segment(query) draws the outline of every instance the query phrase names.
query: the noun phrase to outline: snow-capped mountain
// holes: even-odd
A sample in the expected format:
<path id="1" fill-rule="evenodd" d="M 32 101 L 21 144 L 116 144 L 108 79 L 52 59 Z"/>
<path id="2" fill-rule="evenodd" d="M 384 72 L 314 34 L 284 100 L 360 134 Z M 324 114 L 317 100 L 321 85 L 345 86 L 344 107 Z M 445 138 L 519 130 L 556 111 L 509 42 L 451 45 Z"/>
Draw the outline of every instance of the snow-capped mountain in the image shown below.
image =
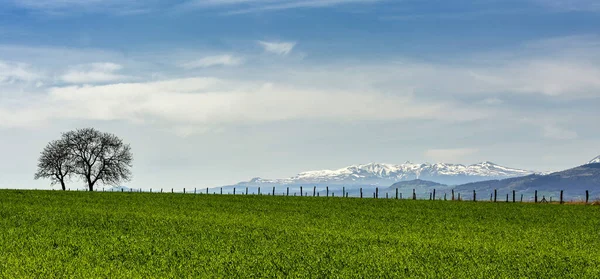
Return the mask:
<path id="1" fill-rule="evenodd" d="M 600 163 L 600 156 L 597 157 L 593 159 L 589 162 L 587 163 L 589 164 Z"/>
<path id="2" fill-rule="evenodd" d="M 323 170 L 303 172 L 293 177 L 284 179 L 271 179 L 255 178 L 247 182 L 238 183 L 237 185 L 255 186 L 266 185 L 289 185 L 308 184 L 351 185 L 377 185 L 388 186 L 400 181 L 406 181 L 419 179 L 452 185 L 494 179 L 499 179 L 529 175 L 535 172 L 530 171 L 505 167 L 489 162 L 484 162 L 472 165 L 450 164 L 441 163 L 431 164 L 426 163 L 422 164 L 418 164 L 408 162 L 398 165 L 392 164 L 384 164 L 374 163 L 350 166 L 335 170 Z"/>

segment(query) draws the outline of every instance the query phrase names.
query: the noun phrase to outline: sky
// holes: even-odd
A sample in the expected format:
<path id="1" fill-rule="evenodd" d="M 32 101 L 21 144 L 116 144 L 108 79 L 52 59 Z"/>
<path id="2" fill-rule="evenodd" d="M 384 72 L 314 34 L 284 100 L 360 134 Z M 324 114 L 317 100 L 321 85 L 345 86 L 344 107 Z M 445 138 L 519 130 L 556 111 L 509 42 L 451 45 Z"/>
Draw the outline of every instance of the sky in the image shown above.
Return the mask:
<path id="1" fill-rule="evenodd" d="M 198 188 L 228 185 L 256 177 L 271 178 L 290 177 L 302 171 L 339 168 L 349 165 L 367 163 L 437 162 L 470 164 L 486 161 L 517 168 L 540 171 L 560 170 L 580 165 L 600 155 L 600 1 L 589 0 L 205 0 L 0 0 L 0 188 L 27 188 L 50 189 L 49 181 L 33 180 L 38 156 L 46 144 L 68 130 L 89 127 L 115 134 L 131 145 L 134 156 L 133 179 L 125 185 L 134 188 Z M 69 187 L 83 187 L 83 183 L 74 179 Z"/>

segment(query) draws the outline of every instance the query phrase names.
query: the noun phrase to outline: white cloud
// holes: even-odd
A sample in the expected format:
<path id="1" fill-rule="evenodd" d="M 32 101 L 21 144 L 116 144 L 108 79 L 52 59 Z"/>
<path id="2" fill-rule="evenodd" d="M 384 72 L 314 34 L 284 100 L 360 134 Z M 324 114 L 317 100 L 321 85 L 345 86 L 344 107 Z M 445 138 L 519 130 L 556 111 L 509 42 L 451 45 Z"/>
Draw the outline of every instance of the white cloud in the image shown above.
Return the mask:
<path id="1" fill-rule="evenodd" d="M 573 140 L 578 138 L 578 134 L 574 131 L 566 129 L 554 124 L 548 124 L 543 126 L 543 133 L 544 137 L 551 139 L 560 140 Z"/>
<path id="2" fill-rule="evenodd" d="M 562 95 L 567 94 L 594 95 L 600 93 L 600 66 L 582 61 L 563 61 L 547 58 L 542 60 L 515 62 L 504 69 L 493 74 L 501 81 L 495 84 L 500 88 L 504 88 L 506 91 L 530 93 L 540 93 L 548 95 Z"/>
<path id="3" fill-rule="evenodd" d="M 297 43 L 293 42 L 276 42 L 258 41 L 259 44 L 263 47 L 265 51 L 273 53 L 279 55 L 288 55 L 293 50 Z"/>
<path id="4" fill-rule="evenodd" d="M 431 149 L 426 151 L 424 155 L 428 158 L 432 159 L 436 162 L 454 162 L 461 161 L 464 157 L 475 154 L 479 152 L 479 150 L 475 148 L 456 148 L 452 149 Z"/>
<path id="5" fill-rule="evenodd" d="M 13 63 L 0 61 L 0 83 L 30 82 L 40 79 L 42 75 L 31 69 L 30 65 L 23 63 Z"/>
<path id="6" fill-rule="evenodd" d="M 554 49 L 534 52 L 537 56 L 525 55 L 504 56 L 495 53 L 478 56 L 476 62 L 466 59 L 445 63 L 422 62 L 405 59 L 399 64 L 393 57 L 384 62 L 341 63 L 281 65 L 276 59 L 271 63 L 234 67 L 214 79 L 192 78 L 155 69 L 143 69 L 147 73 L 161 72 L 157 77 L 163 82 L 149 82 L 158 78 L 147 77 L 145 81 L 132 83 L 130 77 L 120 74 L 124 66 L 113 63 L 92 63 L 72 67 L 60 78 L 64 82 L 78 85 L 104 83 L 96 86 L 63 86 L 46 80 L 37 88 L 26 88 L 37 92 L 35 100 L 25 99 L 12 101 L 11 105 L 1 103 L 0 108 L 6 115 L 22 115 L 18 122 L 36 123 L 44 119 L 67 119 L 120 120 L 136 122 L 156 121 L 174 126 L 196 127 L 238 123 L 243 124 L 298 120 L 347 121 L 357 120 L 396 121 L 403 120 L 468 121 L 495 118 L 504 118 L 510 121 L 520 117 L 532 117 L 536 112 L 529 113 L 532 103 L 515 108 L 513 104 L 520 94 L 538 95 L 534 98 L 594 99 L 600 95 L 599 67 L 593 55 L 596 46 L 590 43 L 592 58 L 584 51 L 574 54 L 564 54 Z M 186 67 L 203 67 L 238 63 L 233 57 L 213 56 L 194 61 Z M 123 64 L 136 66 L 136 61 L 129 57 Z M 511 103 L 501 106 L 494 106 L 509 98 Z M 159 56 L 158 61 L 177 60 Z M 143 60 L 149 65 L 162 63 Z M 23 111 L 30 111 L 31 115 L 19 114 Z M 37 55 L 34 60 L 45 60 Z M 12 120 L 8 117 L 3 125 Z M 145 59 L 149 55 L 139 55 Z"/>
<path id="7" fill-rule="evenodd" d="M 121 15 L 128 15 L 144 13 L 148 13 L 154 11 L 162 11 L 173 8 L 181 11 L 193 9 L 225 8 L 229 10 L 228 14 L 237 14 L 255 12 L 270 10 L 281 10 L 297 8 L 309 8 L 328 7 L 347 4 L 374 3 L 382 0 L 268 0 L 195 0 L 181 1 L 178 3 L 166 0 L 145 1 L 135 0 L 7 0 L 7 2 L 15 6 L 32 10 L 40 11 L 52 14 L 65 14 L 71 12 L 106 13 Z"/>
<path id="8" fill-rule="evenodd" d="M 557 10 L 564 11 L 600 11 L 600 3 L 596 0 L 533 0 L 534 2 L 546 7 Z"/>
<path id="9" fill-rule="evenodd" d="M 127 79 L 128 77 L 124 75 L 120 75 L 114 72 L 120 71 L 123 67 L 118 64 L 107 62 L 103 63 L 94 63 L 76 66 L 71 68 L 71 69 L 61 76 L 61 80 L 67 83 L 79 84 L 90 83 L 103 83 L 117 81 Z"/>
<path id="10" fill-rule="evenodd" d="M 122 15 L 138 14 L 148 12 L 153 8 L 154 8 L 159 1 L 118 0 L 9 0 L 13 5 L 27 9 L 41 11 L 53 14 L 61 14 L 74 11 L 80 12 L 107 13 Z"/>
<path id="11" fill-rule="evenodd" d="M 60 119 L 107 120 L 122 120 L 134 122 L 158 121 L 173 126 L 195 126 L 199 128 L 229 124 L 243 124 L 264 123 L 291 120 L 310 120 L 333 121 L 429 119 L 443 121 L 462 121 L 482 117 L 482 113 L 448 103 L 420 102 L 408 96 L 389 96 L 374 92 L 357 92 L 309 90 L 291 85 L 254 82 L 244 82 L 211 78 L 191 78 L 143 83 L 127 83 L 93 86 L 79 86 L 57 87 L 50 89 L 46 97 L 20 108 L 0 108 L 0 113 L 22 115 L 26 117 L 18 119 L 7 118 L 0 122 L 0 126 L 25 125 L 27 121 L 33 125 L 44 120 Z"/>
<path id="12" fill-rule="evenodd" d="M 490 106 L 499 105 L 504 103 L 501 99 L 494 97 L 489 97 L 491 98 L 487 98 L 480 101 L 479 104 L 487 105 Z"/>
<path id="13" fill-rule="evenodd" d="M 242 58 L 227 54 L 228 55 L 220 55 L 203 57 L 203 58 L 197 60 L 184 63 L 180 66 L 187 69 L 204 68 L 215 66 L 234 66 L 241 65 L 244 61 Z"/>
<path id="14" fill-rule="evenodd" d="M 186 9 L 193 8 L 227 7 L 231 10 L 226 14 L 240 14 L 267 11 L 273 11 L 300 8 L 320 8 L 351 4 L 367 4 L 380 2 L 385 0 L 193 0 L 185 3 L 180 7 L 185 7 Z"/>

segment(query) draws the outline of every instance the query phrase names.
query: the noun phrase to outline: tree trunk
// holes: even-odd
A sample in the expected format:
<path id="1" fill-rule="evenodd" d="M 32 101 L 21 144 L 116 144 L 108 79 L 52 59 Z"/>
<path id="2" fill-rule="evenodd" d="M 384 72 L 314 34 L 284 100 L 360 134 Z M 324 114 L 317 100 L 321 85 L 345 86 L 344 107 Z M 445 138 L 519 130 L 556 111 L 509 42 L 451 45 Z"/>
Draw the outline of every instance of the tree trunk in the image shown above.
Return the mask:
<path id="1" fill-rule="evenodd" d="M 93 192 L 94 184 L 94 182 L 92 182 L 90 177 L 88 176 L 87 178 L 89 191 L 92 192 Z"/>
<path id="2" fill-rule="evenodd" d="M 61 185 L 63 191 L 66 191 L 66 186 L 64 180 L 62 180 L 60 181 Z"/>

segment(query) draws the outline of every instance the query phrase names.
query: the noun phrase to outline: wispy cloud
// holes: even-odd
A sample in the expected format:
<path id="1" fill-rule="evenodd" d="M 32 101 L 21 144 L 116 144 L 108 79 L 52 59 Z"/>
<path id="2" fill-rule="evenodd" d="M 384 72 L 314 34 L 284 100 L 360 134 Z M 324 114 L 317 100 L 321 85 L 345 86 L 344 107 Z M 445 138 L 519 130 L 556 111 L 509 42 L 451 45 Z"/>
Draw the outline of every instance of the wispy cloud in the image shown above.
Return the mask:
<path id="1" fill-rule="evenodd" d="M 110 14 L 125 15 L 144 13 L 151 11 L 160 1 L 118 0 L 8 0 L 8 2 L 17 7 L 32 10 L 39 11 L 51 14 L 63 14 L 71 12 L 112 13 Z"/>
<path id="2" fill-rule="evenodd" d="M 531 0 L 538 4 L 558 11 L 591 11 L 593 12 L 600 11 L 600 2 L 596 0 Z"/>
<path id="3" fill-rule="evenodd" d="M 393 2 L 389 0 L 185 0 L 179 1 L 157 0 L 150 1 L 130 0 L 6 0 L 5 3 L 21 8 L 55 14 L 67 14 L 71 12 L 109 13 L 119 15 L 130 15 L 154 12 L 164 12 L 170 10 L 188 11 L 201 9 L 206 10 L 218 10 L 219 13 L 232 15 L 303 8 L 322 8 L 349 5 L 357 5 L 376 4 L 382 2 Z M 496 9 L 492 2 L 493 9 L 472 12 L 468 11 L 455 13 L 390 15 L 382 18 L 390 20 L 414 20 L 432 18 L 454 20 L 461 20 L 484 16 L 520 13 L 524 11 Z M 595 12 L 600 11 L 600 3 L 595 0 L 527 0 L 531 3 L 552 11 L 590 11 Z M 480 1 L 470 0 L 479 4 Z"/>
<path id="4" fill-rule="evenodd" d="M 384 62 L 352 62 L 305 64 L 283 65 L 281 59 L 272 59 L 273 65 L 241 65 L 224 71 L 211 71 L 216 78 L 189 78 L 189 72 L 161 72 L 167 60 L 175 62 L 179 59 L 158 58 L 160 69 L 145 69 L 146 73 L 159 72 L 162 82 L 153 82 L 156 78 L 136 78 L 136 82 L 131 82 L 131 77 L 121 74 L 123 66 L 138 63 L 130 60 L 119 63 L 93 63 L 70 67 L 60 78 L 63 83 L 48 85 L 55 87 L 37 89 L 36 100 L 22 99 L 19 105 L 0 105 L 5 115 L 22 115 L 26 118 L 45 119 L 80 118 L 96 120 L 113 120 L 138 121 L 151 119 L 168 122 L 173 126 L 184 125 L 194 127 L 212 126 L 227 123 L 249 123 L 297 120 L 342 121 L 357 119 L 363 120 L 394 121 L 410 119 L 463 122 L 493 118 L 509 121 L 526 116 L 535 118 L 537 112 L 528 112 L 535 105 L 527 104 L 517 108 L 512 107 L 516 98 L 529 98 L 543 100 L 593 100 L 600 97 L 600 68 L 595 57 L 596 44 L 588 42 L 582 53 L 564 54 L 556 48 L 527 46 L 524 54 L 509 56 L 497 53 L 474 55 L 476 61 L 466 58 L 450 62 L 427 62 L 403 59 L 401 64 L 393 57 Z M 238 64 L 232 57 L 216 55 L 202 58 L 185 66 L 191 68 Z M 294 44 L 281 48 L 273 48 L 272 52 L 282 55 L 289 54 Z M 65 83 L 102 85 L 63 86 Z M 53 107 L 68 107 L 57 112 Z M 512 49 L 511 54 L 523 51 Z M 143 59 L 156 56 L 142 55 Z M 22 112 L 29 109 L 31 116 Z M 35 60 L 44 59 L 36 56 Z"/>
<path id="5" fill-rule="evenodd" d="M 477 103 L 484 105 L 492 106 L 499 105 L 505 103 L 500 99 L 495 97 L 492 97 L 484 99 Z"/>
<path id="6" fill-rule="evenodd" d="M 228 10 L 227 14 L 241 14 L 265 11 L 271 11 L 284 10 L 298 8 L 319 8 L 336 6 L 340 5 L 357 4 L 364 4 L 381 2 L 386 0 L 193 0 L 184 3 L 181 7 L 190 8 L 215 8 L 213 7 L 227 8 Z"/>
<path id="7" fill-rule="evenodd" d="M 573 140 L 578 138 L 578 136 L 577 132 L 564 128 L 555 124 L 548 124 L 543 126 L 543 133 L 544 137 L 551 139 L 560 140 Z"/>
<path id="8" fill-rule="evenodd" d="M 71 67 L 71 69 L 61 76 L 61 80 L 67 83 L 81 84 L 86 83 L 99 83 L 112 82 L 127 79 L 128 77 L 124 75 L 120 75 L 116 73 L 123 68 L 121 65 L 113 63 L 107 62 L 102 63 L 94 63 L 82 65 Z"/>
<path id="9" fill-rule="evenodd" d="M 520 14 L 531 13 L 531 11 L 523 9 L 493 9 L 489 10 L 465 11 L 461 12 L 445 13 L 414 14 L 409 13 L 405 14 L 385 15 L 380 17 L 381 20 L 398 21 L 408 21 L 431 20 L 464 20 L 466 21 L 479 19 L 483 17 L 491 17 L 511 15 L 516 15 Z"/>
<path id="10" fill-rule="evenodd" d="M 273 53 L 279 55 L 287 55 L 292 52 L 297 43 L 293 42 L 274 42 L 262 41 L 258 41 L 258 44 L 262 46 L 263 47 L 265 51 Z"/>
<path id="11" fill-rule="evenodd" d="M 240 81 L 211 78 L 190 78 L 140 83 L 124 83 L 94 86 L 76 86 L 56 87 L 49 89 L 46 96 L 19 108 L 0 107 L 0 115 L 23 115 L 21 119 L 5 118 L 0 126 L 34 124 L 53 119 L 114 120 L 122 120 L 135 122 L 158 121 L 165 123 L 172 127 L 183 125 L 202 128 L 227 124 L 248 124 L 295 120 L 341 121 L 370 120 L 435 119 L 441 121 L 463 121 L 465 116 L 475 117 L 480 113 L 448 103 L 418 101 L 408 95 L 387 96 L 383 94 L 374 92 L 367 94 L 363 92 L 306 89 L 298 85 Z"/>
<path id="12" fill-rule="evenodd" d="M 28 64 L 24 63 L 13 63 L 0 61 L 0 83 L 12 83 L 21 81 L 30 82 L 41 78 L 41 75 L 31 68 Z"/>
<path id="13" fill-rule="evenodd" d="M 188 62 L 181 64 L 181 67 L 188 69 L 205 68 L 215 66 L 236 66 L 241 65 L 244 61 L 244 59 L 233 55 L 226 54 L 224 55 L 208 56 L 200 59 Z"/>
<path id="14" fill-rule="evenodd" d="M 180 10 L 201 9 L 225 9 L 227 14 L 239 14 L 271 10 L 283 10 L 297 8 L 307 8 L 330 7 L 340 5 L 373 3 L 385 0 L 189 0 L 179 1 L 157 0 L 151 1 L 129 0 L 7 0 L 9 4 L 18 7 L 31 10 L 40 11 L 52 14 L 64 14 L 72 12 L 110 13 L 120 15 L 128 15 L 146 13 L 156 11 L 166 11 L 172 9 Z"/>

